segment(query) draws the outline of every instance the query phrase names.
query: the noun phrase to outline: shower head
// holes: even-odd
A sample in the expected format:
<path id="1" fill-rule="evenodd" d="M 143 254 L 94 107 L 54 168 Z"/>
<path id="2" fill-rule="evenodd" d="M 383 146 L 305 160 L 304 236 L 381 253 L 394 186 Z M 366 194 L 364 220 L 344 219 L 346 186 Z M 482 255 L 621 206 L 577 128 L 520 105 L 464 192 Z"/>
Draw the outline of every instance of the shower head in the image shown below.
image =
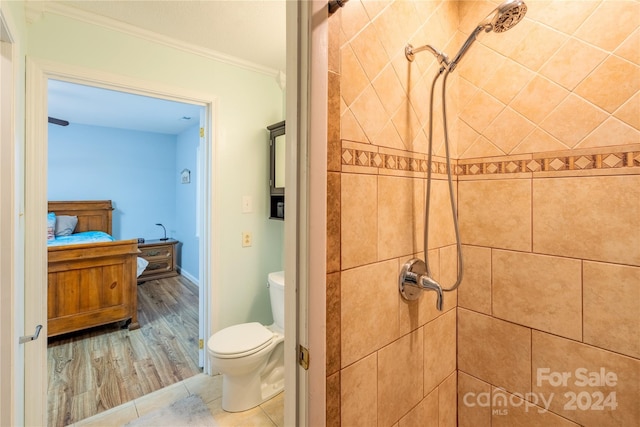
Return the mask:
<path id="1" fill-rule="evenodd" d="M 527 5 L 521 0 L 507 0 L 498 6 L 480 25 L 484 26 L 486 32 L 493 31 L 499 33 L 510 29 L 523 19 L 527 11 Z"/>
<path id="2" fill-rule="evenodd" d="M 499 33 L 506 31 L 510 29 L 523 19 L 527 10 L 526 4 L 521 0 L 506 0 L 492 11 L 476 28 L 465 42 L 449 66 L 449 72 L 453 71 L 462 57 L 473 43 L 477 37 L 482 32 L 488 32 L 492 31 Z"/>

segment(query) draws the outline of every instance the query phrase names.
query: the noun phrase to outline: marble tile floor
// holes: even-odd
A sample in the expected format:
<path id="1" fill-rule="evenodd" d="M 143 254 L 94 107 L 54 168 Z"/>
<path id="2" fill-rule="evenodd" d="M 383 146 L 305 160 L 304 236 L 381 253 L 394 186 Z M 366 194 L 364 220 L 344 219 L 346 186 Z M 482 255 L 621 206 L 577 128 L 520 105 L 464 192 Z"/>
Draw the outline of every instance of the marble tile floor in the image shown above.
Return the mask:
<path id="1" fill-rule="evenodd" d="M 219 427 L 284 427 L 284 393 L 279 394 L 257 407 L 241 413 L 229 413 L 224 411 L 221 406 L 222 398 L 222 379 L 221 375 L 211 376 L 204 374 L 198 374 L 192 377 L 103 412 L 70 425 L 74 427 L 118 427 L 161 407 L 167 406 L 178 400 L 193 394 L 199 395 L 208 407 Z"/>

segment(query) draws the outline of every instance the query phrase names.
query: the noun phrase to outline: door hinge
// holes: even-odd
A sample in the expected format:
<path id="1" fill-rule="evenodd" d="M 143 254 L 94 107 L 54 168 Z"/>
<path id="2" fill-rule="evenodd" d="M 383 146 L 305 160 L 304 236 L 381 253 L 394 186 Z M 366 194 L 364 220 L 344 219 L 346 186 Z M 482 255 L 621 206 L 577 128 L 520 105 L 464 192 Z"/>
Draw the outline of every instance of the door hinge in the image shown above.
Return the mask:
<path id="1" fill-rule="evenodd" d="M 201 138 L 204 137 L 204 128 L 201 127 L 199 130 L 200 132 L 200 136 Z"/>
<path id="2" fill-rule="evenodd" d="M 204 341 L 203 339 L 199 339 L 199 348 L 201 351 L 204 347 Z"/>
<path id="3" fill-rule="evenodd" d="M 299 365 L 303 367 L 303 369 L 308 370 L 309 366 L 309 350 L 303 346 L 299 345 L 298 357 Z"/>

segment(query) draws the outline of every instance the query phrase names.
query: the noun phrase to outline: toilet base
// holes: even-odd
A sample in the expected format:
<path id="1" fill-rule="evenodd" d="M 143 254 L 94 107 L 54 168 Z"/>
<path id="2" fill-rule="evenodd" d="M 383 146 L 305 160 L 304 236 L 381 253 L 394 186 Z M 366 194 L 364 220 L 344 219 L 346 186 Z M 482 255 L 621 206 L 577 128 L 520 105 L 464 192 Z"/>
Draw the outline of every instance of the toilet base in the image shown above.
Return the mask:
<path id="1" fill-rule="evenodd" d="M 222 395 L 222 409 L 228 412 L 242 412 L 253 408 L 270 399 L 284 390 L 284 381 L 283 368 L 276 368 L 267 379 L 263 380 L 260 377 L 250 376 L 229 378 L 228 376 L 223 374 Z M 274 376 L 281 377 L 273 381 Z"/>

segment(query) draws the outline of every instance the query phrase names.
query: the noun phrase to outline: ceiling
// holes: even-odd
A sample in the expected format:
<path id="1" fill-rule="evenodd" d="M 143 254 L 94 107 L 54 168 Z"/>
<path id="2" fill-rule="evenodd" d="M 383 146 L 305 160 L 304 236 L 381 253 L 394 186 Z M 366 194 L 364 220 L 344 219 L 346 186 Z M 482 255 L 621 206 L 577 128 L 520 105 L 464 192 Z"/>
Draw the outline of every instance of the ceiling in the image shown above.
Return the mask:
<path id="1" fill-rule="evenodd" d="M 233 63 L 245 64 L 275 75 L 280 71 L 284 72 L 286 63 L 285 8 L 286 0 L 152 0 L 142 1 L 126 0 L 86 1 L 54 1 L 42 3 L 47 7 L 60 6 L 56 11 L 81 12 L 84 17 L 108 18 L 106 22 L 120 23 L 173 40 L 187 46 L 191 46 L 211 53 L 213 57 L 226 57 Z M 63 82 L 50 81 L 48 102 L 49 116 L 75 123 L 174 134 L 178 134 L 199 121 L 200 107 Z M 183 121 L 182 117 L 193 117 Z"/>

